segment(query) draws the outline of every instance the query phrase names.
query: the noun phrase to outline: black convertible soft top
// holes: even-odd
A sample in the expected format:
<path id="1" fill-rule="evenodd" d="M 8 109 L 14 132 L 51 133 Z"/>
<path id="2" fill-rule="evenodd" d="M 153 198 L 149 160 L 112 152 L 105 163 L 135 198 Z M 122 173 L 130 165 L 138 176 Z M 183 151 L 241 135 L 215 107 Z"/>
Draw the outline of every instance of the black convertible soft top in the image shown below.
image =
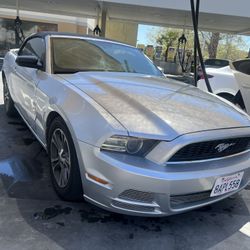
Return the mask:
<path id="1" fill-rule="evenodd" d="M 28 40 L 32 38 L 38 37 L 43 39 L 48 36 L 54 36 L 52 35 L 62 36 L 77 37 L 88 38 L 92 38 L 98 40 L 110 41 L 111 42 L 122 44 L 125 46 L 133 47 L 135 47 L 128 44 L 123 43 L 119 41 L 114 40 L 105 38 L 103 37 L 94 36 L 75 33 L 65 32 L 47 31 L 43 31 L 41 32 L 35 33 L 27 37 L 23 42 L 20 47 L 21 50 L 22 48 L 26 42 Z"/>
<path id="2" fill-rule="evenodd" d="M 95 36 L 91 35 L 87 35 L 76 33 L 64 32 L 48 31 L 45 31 L 41 32 L 35 33 L 27 37 L 24 42 L 28 39 L 35 37 L 45 38 L 47 36 L 51 36 L 55 35 L 62 36 L 82 37 L 83 38 L 94 38 L 94 39 L 110 41 L 112 42 L 119 43 L 126 45 L 131 46 L 131 45 L 126 44 L 122 42 L 110 39 L 109 39 L 102 37 Z"/>

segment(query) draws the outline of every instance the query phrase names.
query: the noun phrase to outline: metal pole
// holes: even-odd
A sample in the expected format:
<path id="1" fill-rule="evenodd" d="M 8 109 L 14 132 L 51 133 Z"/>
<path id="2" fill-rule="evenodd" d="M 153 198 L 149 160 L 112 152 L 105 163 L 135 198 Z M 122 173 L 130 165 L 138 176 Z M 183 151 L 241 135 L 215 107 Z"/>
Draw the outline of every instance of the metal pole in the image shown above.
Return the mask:
<path id="1" fill-rule="evenodd" d="M 19 18 L 19 0 L 16 0 L 16 11 L 17 15 L 16 13 L 15 28 L 15 41 L 16 47 L 19 47 L 20 43 L 19 35 L 18 33 L 16 20 L 20 19 Z"/>
<path id="2" fill-rule="evenodd" d="M 17 16 L 19 16 L 19 0 L 16 0 L 16 4 Z"/>
<path id="3" fill-rule="evenodd" d="M 105 37 L 106 33 L 106 27 L 107 15 L 107 11 L 105 7 L 104 8 L 102 4 L 101 15 L 101 36 L 104 37 Z"/>
<path id="4" fill-rule="evenodd" d="M 197 0 L 196 5 L 196 9 L 195 6 L 194 0 L 190 0 L 191 10 L 192 14 L 192 18 L 194 30 L 195 38 L 197 49 L 197 50 L 200 60 L 201 67 L 204 75 L 204 79 L 208 90 L 208 92 L 213 93 L 212 90 L 206 71 L 205 65 L 204 63 L 201 49 L 200 44 L 198 30 L 198 26 L 197 17 L 199 17 L 199 6 L 200 0 Z"/>
<path id="5" fill-rule="evenodd" d="M 96 25 L 98 25 L 99 27 L 100 21 L 99 22 L 100 17 L 100 7 L 98 3 L 97 10 L 97 14 Z"/>

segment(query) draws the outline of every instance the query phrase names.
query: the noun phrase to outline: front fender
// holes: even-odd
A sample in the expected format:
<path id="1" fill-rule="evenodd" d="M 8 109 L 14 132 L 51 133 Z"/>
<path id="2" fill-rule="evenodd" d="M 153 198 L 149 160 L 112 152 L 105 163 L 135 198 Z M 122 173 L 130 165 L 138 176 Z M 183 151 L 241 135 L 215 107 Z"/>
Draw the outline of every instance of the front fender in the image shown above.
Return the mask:
<path id="1" fill-rule="evenodd" d="M 127 131 L 114 117 L 87 95 L 76 87 L 56 76 L 49 76 L 48 78 L 41 81 L 39 83 L 36 95 L 37 97 L 37 116 L 36 123 L 38 134 L 42 137 L 42 141 L 46 142 L 46 130 L 48 129 L 46 126 L 48 117 L 51 112 L 55 112 L 63 118 L 71 134 L 74 141 L 78 140 L 94 146 L 100 147 L 104 140 L 108 137 L 115 134 L 124 135 L 128 135 Z"/>

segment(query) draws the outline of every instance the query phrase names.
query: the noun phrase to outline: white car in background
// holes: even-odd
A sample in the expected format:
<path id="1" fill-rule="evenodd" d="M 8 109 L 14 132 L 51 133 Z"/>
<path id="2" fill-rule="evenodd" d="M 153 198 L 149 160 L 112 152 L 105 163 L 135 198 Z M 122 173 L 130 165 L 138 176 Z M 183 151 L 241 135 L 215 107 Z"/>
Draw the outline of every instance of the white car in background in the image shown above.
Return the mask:
<path id="1" fill-rule="evenodd" d="M 228 66 L 220 68 L 214 68 L 206 67 L 206 71 L 208 75 L 209 80 L 213 93 L 226 99 L 232 102 L 233 102 L 234 98 L 239 90 L 239 86 L 236 79 L 235 78 L 233 70 L 231 65 Z M 201 79 L 197 82 L 197 87 L 204 91 L 208 91 L 206 85 L 204 78 L 201 75 Z"/>
<path id="2" fill-rule="evenodd" d="M 237 82 L 239 90 L 234 101 L 235 104 L 237 104 L 249 114 L 250 114 L 250 58 L 242 60 L 236 61 L 232 64 L 232 72 L 233 70 L 234 77 Z"/>
<path id="3" fill-rule="evenodd" d="M 235 104 L 239 106 L 243 109 L 250 115 L 250 59 L 244 59 L 242 60 L 238 60 L 231 63 L 228 66 L 220 68 L 214 68 L 206 67 L 206 70 L 213 93 L 226 99 Z M 201 79 L 197 82 L 197 87 L 204 91 L 208 91 L 206 85 L 204 78 L 201 75 Z"/>

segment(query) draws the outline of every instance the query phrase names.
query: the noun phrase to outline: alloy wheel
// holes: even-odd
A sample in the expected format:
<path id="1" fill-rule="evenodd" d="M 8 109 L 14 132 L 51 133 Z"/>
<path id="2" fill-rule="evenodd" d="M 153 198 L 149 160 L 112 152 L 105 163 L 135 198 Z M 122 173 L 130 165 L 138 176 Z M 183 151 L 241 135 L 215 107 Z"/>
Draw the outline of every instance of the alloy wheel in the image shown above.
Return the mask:
<path id="1" fill-rule="evenodd" d="M 50 156 L 52 171 L 56 181 L 57 185 L 61 188 L 65 188 L 67 185 L 70 177 L 71 165 L 71 160 L 69 144 L 65 134 L 64 133 L 61 129 L 57 128 L 53 133 L 51 138 L 50 147 Z"/>
<path id="2" fill-rule="evenodd" d="M 8 87 L 6 83 L 4 81 L 4 103 L 7 107 L 9 105 L 10 95 Z"/>

